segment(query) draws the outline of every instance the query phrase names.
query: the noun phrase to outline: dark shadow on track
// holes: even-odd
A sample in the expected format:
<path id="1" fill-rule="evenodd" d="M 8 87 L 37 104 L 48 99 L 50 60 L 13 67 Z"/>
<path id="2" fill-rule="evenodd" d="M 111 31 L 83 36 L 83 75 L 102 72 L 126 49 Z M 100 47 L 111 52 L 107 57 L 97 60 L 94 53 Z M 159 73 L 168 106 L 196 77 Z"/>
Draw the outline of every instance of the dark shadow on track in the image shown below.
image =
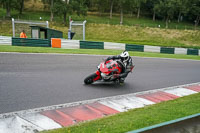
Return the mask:
<path id="1" fill-rule="evenodd" d="M 130 83 L 125 83 L 122 85 L 116 83 L 110 82 L 96 82 L 94 83 L 89 85 L 85 85 L 84 83 L 84 86 L 88 88 L 96 89 L 109 90 L 107 89 L 113 90 L 111 89 L 115 90 L 113 89 L 117 90 L 115 89 L 121 89 L 125 90 L 130 89 L 131 85 L 128 84 Z"/>

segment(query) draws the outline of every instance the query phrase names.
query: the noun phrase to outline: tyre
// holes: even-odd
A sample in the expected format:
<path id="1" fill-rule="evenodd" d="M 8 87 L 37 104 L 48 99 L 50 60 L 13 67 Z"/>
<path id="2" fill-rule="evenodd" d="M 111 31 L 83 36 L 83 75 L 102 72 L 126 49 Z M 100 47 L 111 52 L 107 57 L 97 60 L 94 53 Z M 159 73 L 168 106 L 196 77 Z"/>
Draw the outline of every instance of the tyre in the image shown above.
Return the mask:
<path id="1" fill-rule="evenodd" d="M 94 74 L 92 74 L 85 78 L 84 81 L 85 84 L 92 84 L 94 82 L 94 78 L 98 77 L 97 76 L 95 72 Z"/>

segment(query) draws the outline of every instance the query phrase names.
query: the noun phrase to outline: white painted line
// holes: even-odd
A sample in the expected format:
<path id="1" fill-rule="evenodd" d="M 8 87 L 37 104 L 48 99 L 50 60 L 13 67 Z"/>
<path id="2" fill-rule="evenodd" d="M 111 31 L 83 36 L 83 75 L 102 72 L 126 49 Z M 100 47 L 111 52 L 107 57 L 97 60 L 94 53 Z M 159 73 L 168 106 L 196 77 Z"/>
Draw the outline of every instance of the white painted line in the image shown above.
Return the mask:
<path id="1" fill-rule="evenodd" d="M 34 133 L 36 132 L 44 130 L 24 120 L 17 116 L 14 116 L 9 118 L 4 119 L 0 119 L 0 133 Z"/>
<path id="2" fill-rule="evenodd" d="M 35 124 L 33 125 L 38 125 L 36 126 L 43 128 L 41 129 L 47 130 L 59 128 L 63 127 L 61 126 L 57 123 L 51 119 L 45 116 L 38 113 L 33 113 L 31 114 L 21 115 L 20 117 L 29 122 Z"/>
<path id="3" fill-rule="evenodd" d="M 163 91 L 174 95 L 176 95 L 180 97 L 189 95 L 194 94 L 199 92 L 197 92 L 189 89 L 183 88 L 177 88 L 173 89 L 168 89 L 167 91 L 167 89 Z"/>

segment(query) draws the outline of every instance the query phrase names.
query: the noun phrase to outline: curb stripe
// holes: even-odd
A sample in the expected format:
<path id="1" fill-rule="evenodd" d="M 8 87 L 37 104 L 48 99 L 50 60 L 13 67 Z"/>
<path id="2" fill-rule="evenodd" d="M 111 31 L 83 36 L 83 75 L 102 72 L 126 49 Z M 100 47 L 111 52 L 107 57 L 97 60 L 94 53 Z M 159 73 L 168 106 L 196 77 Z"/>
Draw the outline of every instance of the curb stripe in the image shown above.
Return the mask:
<path id="1" fill-rule="evenodd" d="M 197 92 L 189 89 L 183 88 L 174 88 L 176 89 L 167 90 L 163 91 L 174 95 L 180 96 L 180 97 L 189 95 L 197 93 Z"/>
<path id="2" fill-rule="evenodd" d="M 126 107 L 120 104 L 114 102 L 110 100 L 109 101 L 105 101 L 99 102 L 102 104 L 114 109 L 120 112 L 124 112 L 127 111 Z"/>
<path id="3" fill-rule="evenodd" d="M 27 132 L 32 133 L 40 131 L 44 130 L 43 129 L 29 122 L 28 122 L 25 120 L 17 116 L 12 117 L 1 120 L 3 119 L 0 119 L 0 133 L 20 133 Z"/>
<path id="4" fill-rule="evenodd" d="M 157 103 L 159 103 L 163 101 L 174 100 L 172 99 L 178 98 L 178 96 L 164 92 L 157 92 L 148 94 L 140 95 L 138 96 L 154 102 Z"/>
<path id="5" fill-rule="evenodd" d="M 126 110 L 137 108 L 143 107 L 147 105 L 156 104 L 153 102 L 149 101 L 149 100 L 138 97 L 133 96 L 129 96 L 127 97 L 120 98 L 116 99 L 110 100 L 101 101 L 100 103 L 110 107 L 111 108 L 113 108 L 121 112 L 128 111 Z"/>
<path id="6" fill-rule="evenodd" d="M 75 119 L 74 119 L 71 117 L 65 114 L 64 113 L 57 110 L 49 110 L 51 111 L 46 111 L 41 113 L 41 114 L 46 116 L 55 121 L 61 125 L 63 126 L 67 126 L 71 125 L 75 123 Z"/>
<path id="7" fill-rule="evenodd" d="M 81 105 L 79 106 L 71 107 L 60 109 L 59 110 L 65 114 L 75 119 L 75 121 L 80 122 L 80 121 L 91 120 L 96 118 L 100 118 L 103 117 L 103 113 L 100 112 L 96 110 L 91 107 L 87 107 L 90 105 Z"/>
<path id="8" fill-rule="evenodd" d="M 34 114 L 23 115 L 19 116 L 25 120 L 30 122 L 33 123 L 39 127 L 40 127 L 45 130 L 60 128 L 62 127 L 57 123 L 55 122 L 51 119 L 45 116 L 40 114 L 41 113 L 32 113 Z"/>
<path id="9" fill-rule="evenodd" d="M 97 102 L 94 103 L 92 103 L 88 105 L 100 111 L 105 115 L 107 115 L 119 113 L 120 112 L 116 110 L 104 105 Z"/>
<path id="10" fill-rule="evenodd" d="M 197 92 L 200 92 L 200 85 L 196 85 L 198 86 L 193 86 L 183 87 Z"/>

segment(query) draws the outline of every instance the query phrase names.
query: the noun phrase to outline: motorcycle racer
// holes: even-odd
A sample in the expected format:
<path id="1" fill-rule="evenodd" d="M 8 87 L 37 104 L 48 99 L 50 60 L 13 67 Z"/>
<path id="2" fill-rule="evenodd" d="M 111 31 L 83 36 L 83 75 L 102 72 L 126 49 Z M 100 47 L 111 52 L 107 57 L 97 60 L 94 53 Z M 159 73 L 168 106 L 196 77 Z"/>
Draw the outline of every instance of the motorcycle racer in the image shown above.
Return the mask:
<path id="1" fill-rule="evenodd" d="M 106 59 L 105 63 L 109 60 L 117 60 L 117 62 L 121 65 L 122 69 L 122 72 L 119 74 L 115 74 L 114 76 L 115 78 L 119 78 L 119 82 L 122 84 L 123 84 L 125 79 L 128 75 L 129 71 L 130 73 L 131 71 L 134 66 L 132 60 L 132 58 L 130 57 L 128 52 L 126 51 L 123 52 L 119 55 L 115 56 L 111 56 Z"/>

